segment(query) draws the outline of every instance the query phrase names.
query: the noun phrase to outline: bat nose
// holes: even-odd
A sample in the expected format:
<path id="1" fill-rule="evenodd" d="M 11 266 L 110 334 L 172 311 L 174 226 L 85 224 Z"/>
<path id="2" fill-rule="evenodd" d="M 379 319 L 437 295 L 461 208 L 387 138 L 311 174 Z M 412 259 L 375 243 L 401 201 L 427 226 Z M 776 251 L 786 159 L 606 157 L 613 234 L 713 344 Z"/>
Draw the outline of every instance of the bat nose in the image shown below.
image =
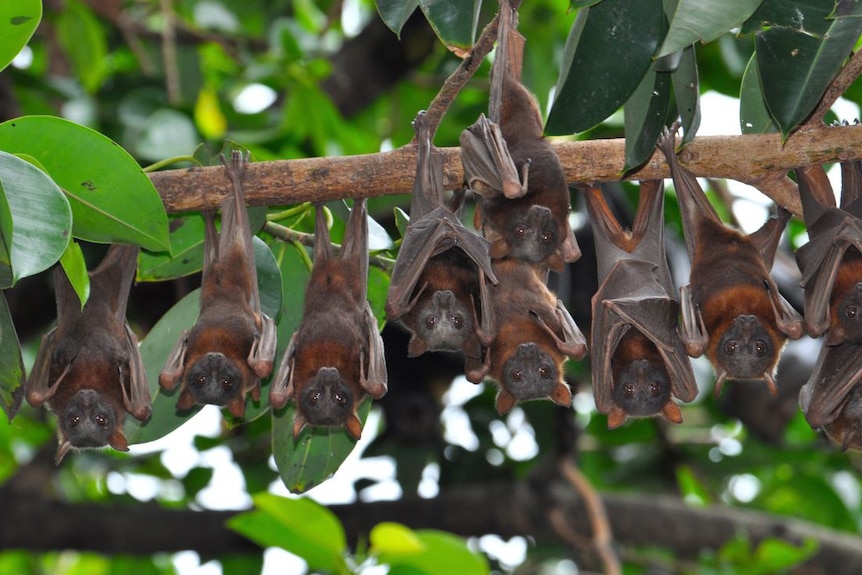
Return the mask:
<path id="1" fill-rule="evenodd" d="M 637 383 L 644 383 L 648 381 L 650 369 L 650 362 L 645 359 L 638 359 L 631 362 L 630 368 Z"/>
<path id="2" fill-rule="evenodd" d="M 82 389 L 77 392 L 77 396 L 81 403 L 85 406 L 90 406 L 95 404 L 98 396 L 98 394 L 95 390 L 89 389 Z"/>
<path id="3" fill-rule="evenodd" d="M 326 367 L 321 367 L 318 371 L 317 378 L 318 382 L 322 384 L 329 384 L 340 383 L 340 375 L 338 369 L 334 367 L 328 367 L 324 366 Z"/>
<path id="4" fill-rule="evenodd" d="M 435 292 L 433 296 L 433 300 L 436 305 L 448 307 L 452 303 L 454 299 L 454 293 L 450 290 L 440 290 Z"/>
<path id="5" fill-rule="evenodd" d="M 738 317 L 735 321 L 740 329 L 742 339 L 746 341 L 750 340 L 755 334 L 755 330 L 759 327 L 760 323 L 756 315 L 746 314 Z"/>
<path id="6" fill-rule="evenodd" d="M 539 357 L 539 349 L 537 344 L 533 342 L 527 342 L 519 345 L 516 352 L 518 358 L 523 360 L 538 359 Z"/>

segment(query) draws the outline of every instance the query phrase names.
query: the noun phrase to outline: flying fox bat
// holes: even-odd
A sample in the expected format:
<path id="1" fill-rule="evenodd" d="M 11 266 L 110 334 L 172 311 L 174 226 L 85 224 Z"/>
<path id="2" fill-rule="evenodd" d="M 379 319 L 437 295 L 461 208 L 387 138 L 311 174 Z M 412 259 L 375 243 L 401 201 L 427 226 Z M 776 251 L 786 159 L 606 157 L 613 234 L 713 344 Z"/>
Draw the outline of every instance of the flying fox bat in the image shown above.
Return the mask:
<path id="1" fill-rule="evenodd" d="M 493 265 L 499 284 L 492 289 L 492 299 L 498 328 L 496 337 L 485 353 L 481 363 L 467 357 L 467 376 L 470 381 L 479 382 L 486 374 L 500 385 L 495 408 L 501 414 L 506 413 L 519 401 L 548 398 L 558 405 L 570 406 L 572 397 L 570 390 L 563 380 L 563 365 L 567 357 L 577 360 L 583 358 L 587 350 L 585 339 L 564 305 L 545 285 L 543 268 L 515 259 L 494 260 Z"/>
<path id="2" fill-rule="evenodd" d="M 715 394 L 719 395 L 724 379 L 765 380 L 771 391 L 775 394 L 774 370 L 787 337 L 797 339 L 803 335 L 802 318 L 781 295 L 770 273 L 777 245 L 790 214 L 781 207 L 777 218 L 771 218 L 756 232 L 746 235 L 723 224 L 692 173 L 680 166 L 674 148 L 675 127 L 664 132 L 657 145 L 668 161 L 679 202 L 686 245 L 691 265 L 690 283 L 681 289 L 682 324 L 681 335 L 687 354 L 697 358 L 705 352 L 716 370 Z"/>
<path id="3" fill-rule="evenodd" d="M 809 234 L 809 242 L 796 251 L 796 259 L 802 273 L 802 285 L 805 291 L 804 307 L 805 325 L 810 336 L 818 337 L 826 333 L 826 345 L 837 345 L 844 341 L 862 344 L 862 218 L 862 166 L 859 161 L 841 163 L 842 185 L 840 207 L 836 207 L 832 190 L 822 166 L 814 165 L 796 170 L 805 223 Z"/>
<path id="4" fill-rule="evenodd" d="M 270 389 L 270 401 L 274 408 L 282 408 L 291 397 L 296 400 L 297 409 L 294 421 L 293 436 L 297 437 L 305 426 L 344 427 L 351 436 L 360 439 L 362 424 L 355 410 L 367 394 L 378 400 L 387 392 L 387 375 L 383 344 L 375 319 L 367 299 L 368 255 L 368 230 L 366 204 L 363 200 L 356 200 L 348 222 L 340 255 L 336 257 L 333 252 L 323 206 L 318 203 L 315 230 L 313 269 L 308 284 L 303 315 L 299 328 L 292 336 Z"/>
<path id="5" fill-rule="evenodd" d="M 274 321 L 261 311 L 251 232 L 242 187 L 247 160 L 240 152 L 234 151 L 229 163 L 222 157 L 227 174 L 233 185 L 233 193 L 221 203 L 222 223 L 221 233 L 217 232 L 212 211 L 205 212 L 205 243 L 199 319 L 190 330 L 184 330 L 169 356 L 159 378 L 160 386 L 168 392 L 181 385 L 177 410 L 188 410 L 196 404 L 213 404 L 227 408 L 236 417 L 244 416 L 246 396 L 249 392 L 256 402 L 260 396 L 260 378 L 269 375 L 273 368 L 276 345 L 276 334 Z"/>
<path id="6" fill-rule="evenodd" d="M 151 415 L 151 398 L 138 347 L 138 341 L 125 319 L 129 290 L 135 274 L 138 246 L 112 245 L 98 267 L 90 273 L 90 295 L 82 310 L 78 297 L 60 266 L 54 267 L 54 276 L 57 313 L 57 325 L 43 337 L 32 371 L 26 383 L 26 397 L 31 406 L 38 407 L 45 403 L 58 419 L 59 447 L 55 459 L 58 465 L 70 450 L 108 446 L 120 451 L 128 451 L 128 442 L 121 429 L 126 411 L 140 421 L 146 421 Z"/>
<path id="7" fill-rule="evenodd" d="M 686 402 L 693 401 L 698 391 L 690 363 L 677 329 L 679 309 L 668 267 L 664 244 L 663 187 L 660 181 L 641 182 L 639 202 L 631 232 L 622 228 L 607 204 L 600 188 L 591 186 L 583 188 L 593 230 L 598 266 L 599 288 L 592 300 L 593 323 L 591 327 L 592 369 L 593 392 L 598 410 L 608 415 L 608 427 L 612 429 L 624 423 L 629 416 L 641 417 L 659 415 L 674 423 L 682 423 L 682 414 L 672 396 Z"/>
<path id="8" fill-rule="evenodd" d="M 428 351 L 463 351 L 467 357 L 481 358 L 482 347 L 488 345 L 495 335 L 494 319 L 487 283 L 497 284 L 488 253 L 488 241 L 465 227 L 451 208 L 444 205 L 442 194 L 442 155 L 430 142 L 431 135 L 424 112 L 420 112 L 414 122 L 417 139 L 417 168 L 411 200 L 411 220 L 407 227 L 391 279 L 386 305 L 387 316 L 402 323 L 412 334 L 408 350 L 409 356 L 414 357 Z"/>
<path id="9" fill-rule="evenodd" d="M 517 14 L 507 0 L 502 1 L 500 11 L 497 56 L 493 70 L 489 109 L 491 117 L 480 116 L 477 122 L 462 132 L 460 139 L 465 176 L 468 186 L 480 198 L 473 222 L 491 242 L 490 256 L 494 259 L 512 257 L 560 271 L 565 263 L 579 259 L 580 251 L 568 220 L 570 209 L 569 191 L 561 163 L 551 145 L 543 136 L 543 123 L 536 100 L 520 82 L 524 39 L 516 30 Z"/>

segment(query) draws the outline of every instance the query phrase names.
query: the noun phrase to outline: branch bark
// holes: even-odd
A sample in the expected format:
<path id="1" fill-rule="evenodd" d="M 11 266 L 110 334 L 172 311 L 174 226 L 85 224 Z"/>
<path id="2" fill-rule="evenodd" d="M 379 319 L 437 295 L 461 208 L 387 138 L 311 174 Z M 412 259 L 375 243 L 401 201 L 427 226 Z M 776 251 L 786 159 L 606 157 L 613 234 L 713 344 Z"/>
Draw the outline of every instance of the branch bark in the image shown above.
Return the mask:
<path id="1" fill-rule="evenodd" d="M 224 527 L 224 522 L 236 512 L 164 509 L 154 504 L 129 505 L 68 504 L 9 492 L 0 489 L 0 506 L 3 510 L 3 520 L 0 524 L 0 548 L 39 551 L 73 549 L 112 554 L 148 554 L 193 549 L 206 556 L 255 552 L 257 547 Z M 859 537 L 822 528 L 796 520 L 719 506 L 689 507 L 677 499 L 667 497 L 603 494 L 603 500 L 617 544 L 658 546 L 671 550 L 675 557 L 693 557 L 705 549 L 716 549 L 744 531 L 755 543 L 765 537 L 776 537 L 798 544 L 810 536 L 820 541 L 816 555 L 797 572 L 851 575 L 862 562 L 862 548 Z M 348 504 L 330 507 L 341 520 L 353 545 L 380 521 L 397 521 L 415 529 L 435 528 L 470 537 L 494 532 L 504 538 L 528 535 L 540 543 L 562 544 L 546 515 L 550 509 L 562 514 L 576 531 L 588 539 L 591 530 L 584 503 L 570 485 L 560 480 L 531 488 L 529 483 L 504 483 L 461 487 L 429 500 L 409 496 L 397 501 Z"/>
<path id="2" fill-rule="evenodd" d="M 802 213 L 795 184 L 786 175 L 787 170 L 800 166 L 862 158 L 862 124 L 837 127 L 811 127 L 795 132 L 783 146 L 778 134 L 698 137 L 679 156 L 683 165 L 701 177 L 730 178 L 756 186 L 765 194 L 797 215 Z M 367 197 L 411 193 L 415 168 L 415 145 L 409 144 L 389 152 L 363 155 L 251 163 L 246 174 L 246 198 L 251 205 L 284 205 L 307 201 L 327 201 L 348 197 Z M 220 166 L 163 171 L 149 174 L 169 213 L 216 208 L 229 191 L 231 185 Z M 562 161 L 568 182 L 607 182 L 621 179 L 624 162 L 624 139 L 581 141 L 554 141 L 554 146 Z M 441 148 L 444 155 L 444 176 L 446 187 L 460 187 L 463 175 L 459 148 Z M 627 179 L 652 179 L 669 177 L 669 171 L 660 154 L 655 154 L 639 171 L 627 175 Z"/>

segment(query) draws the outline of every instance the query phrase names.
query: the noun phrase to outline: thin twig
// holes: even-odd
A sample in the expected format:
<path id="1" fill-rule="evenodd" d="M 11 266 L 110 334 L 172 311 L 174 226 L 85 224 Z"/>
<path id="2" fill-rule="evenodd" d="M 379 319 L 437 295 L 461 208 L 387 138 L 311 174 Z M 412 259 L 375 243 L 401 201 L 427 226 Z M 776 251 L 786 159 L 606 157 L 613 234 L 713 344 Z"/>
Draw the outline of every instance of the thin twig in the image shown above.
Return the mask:
<path id="1" fill-rule="evenodd" d="M 460 91 L 473 75 L 487 55 L 492 49 L 497 36 L 498 21 L 499 15 L 495 16 L 482 31 L 479 38 L 471 50 L 458 67 L 444 82 L 438 93 L 429 105 L 426 111 L 426 116 L 430 130 L 430 137 L 432 141 L 439 125 L 446 112 Z"/>
<path id="2" fill-rule="evenodd" d="M 563 475 L 583 499 L 589 517 L 593 532 L 593 542 L 603 564 L 605 575 L 621 575 L 622 571 L 621 565 L 613 547 L 613 538 L 608 517 L 601 497 L 588 480 L 568 457 L 560 460 L 560 469 Z"/>

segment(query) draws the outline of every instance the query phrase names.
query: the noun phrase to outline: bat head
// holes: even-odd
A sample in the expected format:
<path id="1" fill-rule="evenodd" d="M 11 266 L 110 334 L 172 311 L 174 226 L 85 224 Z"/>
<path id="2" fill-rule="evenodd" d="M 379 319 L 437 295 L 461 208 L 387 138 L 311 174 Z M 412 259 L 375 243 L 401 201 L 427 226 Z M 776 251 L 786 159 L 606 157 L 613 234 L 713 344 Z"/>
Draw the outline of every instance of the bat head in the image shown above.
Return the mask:
<path id="1" fill-rule="evenodd" d="M 124 411 L 121 406 L 116 405 L 111 398 L 93 389 L 80 389 L 62 406 L 54 405 L 60 430 L 61 446 L 58 456 L 58 462 L 69 448 L 96 448 L 108 445 L 120 451 L 128 451 L 128 443 L 121 429 Z"/>
<path id="2" fill-rule="evenodd" d="M 528 400 L 549 397 L 557 403 L 565 403 L 564 393 L 558 388 L 561 383 L 561 371 L 558 361 L 552 356 L 543 350 L 534 341 L 520 344 L 508 359 L 504 362 L 500 383 L 515 400 Z M 568 395 L 571 402 L 570 392 L 566 388 Z"/>
<path id="3" fill-rule="evenodd" d="M 474 332 L 474 320 L 472 311 L 465 302 L 455 296 L 451 290 L 440 290 L 435 292 L 421 304 L 417 307 L 416 336 L 425 342 L 426 349 L 421 350 L 442 351 L 457 351 L 461 349 L 466 339 Z M 421 355 L 414 352 L 414 345 L 412 341 L 409 356 Z"/>
<path id="4" fill-rule="evenodd" d="M 862 385 L 858 384 L 850 392 L 838 417 L 831 423 L 822 427 L 828 437 L 844 451 L 849 449 L 862 450 Z"/>
<path id="5" fill-rule="evenodd" d="M 661 413 L 671 396 L 671 385 L 667 371 L 663 363 L 659 361 L 651 361 L 647 359 L 635 359 L 620 367 L 614 377 L 613 400 L 627 415 L 639 417 L 648 417 Z"/>
<path id="6" fill-rule="evenodd" d="M 726 373 L 732 379 L 760 379 L 771 372 L 777 353 L 775 343 L 770 334 L 763 326 L 756 316 L 747 314 L 738 316 L 727 330 L 722 334 L 716 349 L 716 360 L 718 367 Z"/>
<path id="7" fill-rule="evenodd" d="M 313 379 L 306 385 L 297 398 L 299 403 L 298 407 L 307 422 L 313 425 L 334 427 L 347 425 L 354 413 L 355 394 L 341 376 L 338 369 L 334 367 L 321 367 Z M 348 425 L 348 431 L 352 431 Z"/>
<path id="8" fill-rule="evenodd" d="M 862 343 L 862 282 L 858 282 L 839 302 L 838 318 L 841 331 L 844 339 L 852 342 L 858 344 Z"/>
<path id="9" fill-rule="evenodd" d="M 194 404 L 202 405 L 209 404 L 220 406 L 231 406 L 231 412 L 235 411 L 234 405 L 243 399 L 244 379 L 244 373 L 231 358 L 219 352 L 209 352 L 200 356 L 186 371 L 186 387 L 178 405 L 179 409 L 188 409 Z"/>
<path id="10" fill-rule="evenodd" d="M 506 228 L 503 232 L 503 244 L 496 242 L 491 248 L 491 258 L 498 259 L 507 255 L 513 258 L 532 263 L 538 263 L 546 261 L 553 253 L 561 240 L 557 223 L 550 208 L 539 205 L 532 205 L 525 211 L 511 211 L 515 214 L 508 222 Z"/>

